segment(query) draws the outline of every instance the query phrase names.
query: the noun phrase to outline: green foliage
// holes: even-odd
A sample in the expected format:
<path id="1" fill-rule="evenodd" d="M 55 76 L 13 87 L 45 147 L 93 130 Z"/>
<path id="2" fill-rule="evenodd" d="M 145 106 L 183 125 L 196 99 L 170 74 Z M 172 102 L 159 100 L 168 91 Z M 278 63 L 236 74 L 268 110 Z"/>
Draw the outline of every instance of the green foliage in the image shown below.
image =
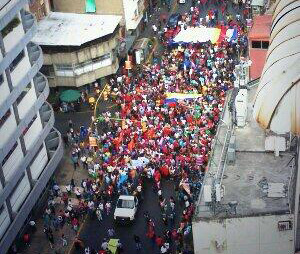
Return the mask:
<path id="1" fill-rule="evenodd" d="M 8 34 L 16 27 L 20 24 L 20 21 L 18 17 L 15 18 L 11 21 L 2 29 L 1 33 L 3 38 Z"/>

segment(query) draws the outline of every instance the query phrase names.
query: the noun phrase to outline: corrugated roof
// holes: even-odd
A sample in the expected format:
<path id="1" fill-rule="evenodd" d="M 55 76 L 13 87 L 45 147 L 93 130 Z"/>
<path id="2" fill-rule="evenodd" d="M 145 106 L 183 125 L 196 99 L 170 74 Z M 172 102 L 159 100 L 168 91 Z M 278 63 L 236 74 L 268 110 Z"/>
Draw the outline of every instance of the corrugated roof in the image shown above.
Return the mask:
<path id="1" fill-rule="evenodd" d="M 300 46 L 300 0 L 278 0 L 276 3 L 271 32 L 270 45 L 262 74 L 254 103 L 254 116 L 259 124 L 266 129 L 270 129 L 278 134 L 290 132 L 300 136 Z"/>
<path id="2" fill-rule="evenodd" d="M 38 26 L 38 30 L 33 40 L 36 43 L 40 45 L 65 46 L 79 46 L 85 43 L 102 37 L 109 34 L 113 33 L 120 21 L 122 17 L 115 15 L 103 15 L 81 14 L 67 13 L 55 12 L 51 12 L 46 18 L 39 22 Z"/>
<path id="3" fill-rule="evenodd" d="M 269 39 L 271 30 L 272 19 L 272 15 L 264 15 L 260 16 L 255 16 L 253 20 L 253 25 L 249 33 L 249 39 Z"/>

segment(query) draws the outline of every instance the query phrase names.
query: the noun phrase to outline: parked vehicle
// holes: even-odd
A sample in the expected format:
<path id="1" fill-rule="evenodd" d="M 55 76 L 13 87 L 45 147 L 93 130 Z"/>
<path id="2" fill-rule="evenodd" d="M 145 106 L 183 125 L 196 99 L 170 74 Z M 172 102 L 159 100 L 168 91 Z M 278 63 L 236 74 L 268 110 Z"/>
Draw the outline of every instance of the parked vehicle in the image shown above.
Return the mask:
<path id="1" fill-rule="evenodd" d="M 131 222 L 135 220 L 137 210 L 139 203 L 137 197 L 130 195 L 123 195 L 119 196 L 116 207 L 114 213 L 114 220 L 117 222 Z"/>
<path id="2" fill-rule="evenodd" d="M 181 4 L 185 4 L 186 2 L 186 0 L 178 0 L 178 3 Z"/>

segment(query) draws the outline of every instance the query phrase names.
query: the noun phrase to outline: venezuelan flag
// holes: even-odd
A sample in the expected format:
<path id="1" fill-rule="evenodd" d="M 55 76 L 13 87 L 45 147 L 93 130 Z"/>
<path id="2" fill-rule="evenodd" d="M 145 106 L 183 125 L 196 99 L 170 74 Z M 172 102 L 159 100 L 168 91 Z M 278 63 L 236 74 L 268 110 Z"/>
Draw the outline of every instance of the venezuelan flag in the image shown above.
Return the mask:
<path id="1" fill-rule="evenodd" d="M 213 28 L 211 40 L 212 43 L 215 44 L 217 42 L 219 38 L 221 33 L 221 29 L 217 28 Z"/>

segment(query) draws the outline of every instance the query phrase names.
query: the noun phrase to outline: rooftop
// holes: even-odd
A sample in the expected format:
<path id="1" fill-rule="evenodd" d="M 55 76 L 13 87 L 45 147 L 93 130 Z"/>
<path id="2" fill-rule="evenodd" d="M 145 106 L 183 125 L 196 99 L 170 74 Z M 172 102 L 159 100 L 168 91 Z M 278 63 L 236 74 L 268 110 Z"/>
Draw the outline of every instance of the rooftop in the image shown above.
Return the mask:
<path id="1" fill-rule="evenodd" d="M 272 21 L 272 15 L 262 15 L 260 16 L 254 16 L 253 25 L 249 33 L 249 39 L 262 39 L 269 40 L 270 36 L 271 27 Z"/>
<path id="2" fill-rule="evenodd" d="M 235 136 L 236 154 L 236 159 L 234 165 L 230 165 L 225 162 L 225 168 L 221 183 L 224 188 L 224 195 L 220 202 L 216 202 L 215 207 L 210 203 L 204 203 L 204 193 L 200 196 L 197 215 L 195 219 L 254 216 L 261 214 L 276 214 L 289 213 L 289 198 L 286 189 L 290 186 L 290 181 L 293 171 L 291 164 L 293 154 L 290 152 L 281 152 L 280 156 L 276 157 L 273 152 L 269 152 L 265 150 L 265 134 L 264 130 L 260 128 L 252 116 L 252 104 L 257 86 L 248 89 L 248 104 L 247 123 L 244 128 L 233 127 L 233 136 Z M 225 121 L 220 123 L 220 127 L 216 138 L 217 142 L 212 153 L 211 163 L 205 177 L 203 185 L 210 185 L 217 174 L 220 163 L 220 155 L 226 140 L 227 126 L 230 120 L 228 108 L 226 106 L 223 119 Z M 236 210 L 236 214 L 230 207 L 230 203 L 237 203 Z"/>
<path id="3" fill-rule="evenodd" d="M 55 12 L 51 12 L 46 18 L 39 22 L 38 27 L 37 33 L 33 39 L 34 42 L 40 45 L 57 46 L 79 46 L 83 44 L 113 33 L 120 21 L 122 17 L 115 15 L 101 15 L 81 14 L 67 13 Z"/>

